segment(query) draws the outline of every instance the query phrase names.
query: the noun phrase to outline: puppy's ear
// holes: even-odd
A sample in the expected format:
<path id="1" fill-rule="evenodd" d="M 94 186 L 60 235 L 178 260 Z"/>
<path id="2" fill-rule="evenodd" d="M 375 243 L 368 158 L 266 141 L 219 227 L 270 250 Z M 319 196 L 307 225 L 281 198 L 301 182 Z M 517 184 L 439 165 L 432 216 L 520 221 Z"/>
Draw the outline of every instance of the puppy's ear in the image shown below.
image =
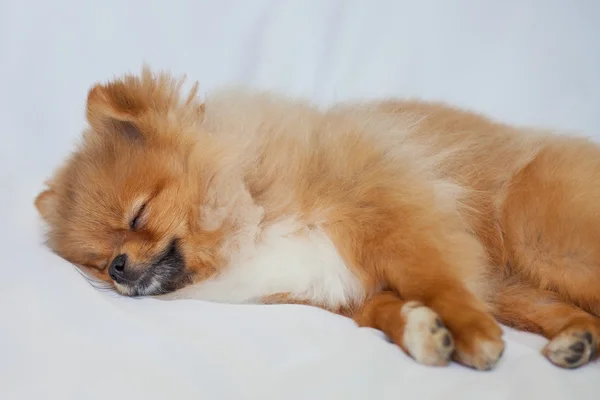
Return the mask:
<path id="1" fill-rule="evenodd" d="M 196 102 L 196 95 L 198 88 L 198 83 L 194 84 L 185 100 L 180 98 L 180 91 L 185 78 L 175 79 L 169 72 L 153 73 L 147 65 L 139 75 L 126 75 L 105 84 L 98 84 L 89 91 L 87 102 L 87 118 L 94 131 L 101 134 L 121 133 L 129 137 L 145 138 L 150 135 L 161 135 L 167 132 L 172 124 L 173 114 L 177 120 L 192 123 L 203 116 L 203 106 Z"/>
<path id="2" fill-rule="evenodd" d="M 48 223 L 52 220 L 53 216 L 56 212 L 57 208 L 57 197 L 55 191 L 51 188 L 45 190 L 38 195 L 35 200 L 35 205 L 40 215 L 45 222 Z"/>
<path id="3" fill-rule="evenodd" d="M 132 78 L 128 81 L 124 80 L 114 81 L 104 85 L 99 84 L 95 86 L 88 92 L 87 103 L 87 119 L 94 131 L 100 134 L 121 134 L 129 138 L 141 138 L 141 134 L 137 128 L 135 122 L 148 106 L 147 101 L 140 92 L 139 84 Z"/>

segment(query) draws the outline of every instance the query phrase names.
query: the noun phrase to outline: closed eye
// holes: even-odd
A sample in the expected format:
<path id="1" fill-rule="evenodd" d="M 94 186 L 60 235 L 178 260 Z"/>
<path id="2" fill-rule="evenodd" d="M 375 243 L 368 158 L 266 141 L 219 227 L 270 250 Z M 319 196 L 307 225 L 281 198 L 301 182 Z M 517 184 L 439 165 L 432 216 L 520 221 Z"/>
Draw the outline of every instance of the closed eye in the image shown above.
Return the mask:
<path id="1" fill-rule="evenodd" d="M 143 204 L 139 209 L 135 216 L 134 217 L 130 222 L 130 230 L 135 231 L 138 229 L 141 222 L 141 218 L 146 207 L 146 204 Z"/>

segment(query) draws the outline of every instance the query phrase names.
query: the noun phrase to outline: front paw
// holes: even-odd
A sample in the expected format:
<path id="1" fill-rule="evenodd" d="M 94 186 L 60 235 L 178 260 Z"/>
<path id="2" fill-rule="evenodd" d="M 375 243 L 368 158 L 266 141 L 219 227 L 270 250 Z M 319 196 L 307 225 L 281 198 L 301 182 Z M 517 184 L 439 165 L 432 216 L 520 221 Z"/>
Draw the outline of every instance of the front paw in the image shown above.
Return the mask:
<path id="1" fill-rule="evenodd" d="M 455 361 L 466 366 L 479 370 L 489 370 L 493 369 L 501 357 L 503 353 L 505 345 L 502 336 L 502 331 L 500 327 L 492 317 L 480 311 L 475 311 L 470 318 L 460 323 L 453 323 L 451 330 L 455 339 L 455 352 L 453 356 Z M 452 324 L 447 320 L 448 325 Z"/>
<path id="2" fill-rule="evenodd" d="M 450 361 L 451 355 L 454 349 L 454 342 L 450 333 L 443 323 L 439 316 L 431 309 L 418 302 L 413 301 L 409 301 L 402 306 L 401 313 L 405 323 L 402 340 L 403 346 L 408 354 L 418 362 L 426 365 L 441 366 L 447 365 Z"/>

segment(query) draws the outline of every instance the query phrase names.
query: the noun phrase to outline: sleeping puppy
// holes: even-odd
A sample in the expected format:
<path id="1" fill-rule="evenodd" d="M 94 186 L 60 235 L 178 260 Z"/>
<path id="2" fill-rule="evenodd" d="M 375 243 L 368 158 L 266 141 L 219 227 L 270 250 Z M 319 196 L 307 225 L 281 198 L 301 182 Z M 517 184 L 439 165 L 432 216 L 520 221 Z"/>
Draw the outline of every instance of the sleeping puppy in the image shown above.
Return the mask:
<path id="1" fill-rule="evenodd" d="M 493 369 L 505 348 L 499 323 L 540 334 L 550 339 L 542 353 L 553 363 L 566 369 L 582 366 L 597 357 L 600 338 L 600 182 L 600 148 L 589 141 L 504 125 L 445 105 L 391 99 L 335 106 L 324 111 L 305 103 L 271 94 L 237 90 L 219 91 L 200 103 L 196 96 L 196 85 L 186 97 L 179 96 L 182 81 L 144 69 L 140 75 L 127 75 L 90 89 L 87 101 L 88 127 L 78 148 L 52 178 L 35 203 L 48 228 L 47 243 L 54 252 L 125 296 L 154 296 L 236 303 L 300 303 L 319 307 L 351 317 L 360 325 L 380 329 L 417 362 L 429 365 L 447 365 L 451 360 L 479 370 Z"/>

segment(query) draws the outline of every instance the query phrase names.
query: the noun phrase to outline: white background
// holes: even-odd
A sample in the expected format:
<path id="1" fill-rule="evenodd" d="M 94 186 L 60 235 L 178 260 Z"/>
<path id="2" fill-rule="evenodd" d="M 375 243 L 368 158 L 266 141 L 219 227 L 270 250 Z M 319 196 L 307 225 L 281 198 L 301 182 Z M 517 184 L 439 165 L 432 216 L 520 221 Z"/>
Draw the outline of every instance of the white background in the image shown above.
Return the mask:
<path id="1" fill-rule="evenodd" d="M 525 399 L 598 398 L 600 363 L 575 371 L 563 371 L 549 365 L 538 353 L 546 340 L 507 329 L 508 348 L 498 369 L 488 374 L 453 366 L 446 369 L 425 368 L 414 363 L 372 330 L 356 328 L 350 320 L 305 307 L 224 306 L 191 301 L 174 303 L 116 298 L 91 288 L 72 267 L 47 251 L 42 244 L 41 227 L 32 202 L 55 166 L 69 153 L 84 124 L 84 101 L 90 85 L 127 71 L 138 72 L 143 62 L 200 81 L 202 93 L 220 85 L 243 83 L 306 97 L 322 105 L 338 100 L 392 95 L 449 101 L 512 123 L 549 127 L 600 138 L 600 2 L 593 0 L 546 0 L 258 1 L 157 1 L 1 0 L 0 5 L 0 257 L 0 399 L 105 399 L 109 398 L 206 399 L 240 398 L 407 399 Z"/>

